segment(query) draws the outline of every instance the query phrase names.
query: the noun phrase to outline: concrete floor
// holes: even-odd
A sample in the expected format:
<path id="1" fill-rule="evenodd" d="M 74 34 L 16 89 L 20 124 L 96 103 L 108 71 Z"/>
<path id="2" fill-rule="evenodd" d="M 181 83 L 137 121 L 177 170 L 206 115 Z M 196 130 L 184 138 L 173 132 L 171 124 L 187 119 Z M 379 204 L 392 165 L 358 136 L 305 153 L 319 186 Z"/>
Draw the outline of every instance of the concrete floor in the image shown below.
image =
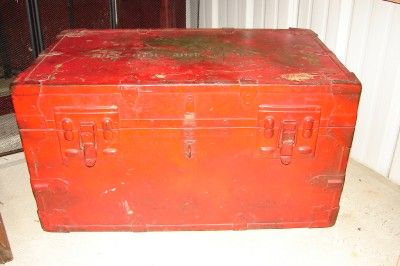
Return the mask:
<path id="1" fill-rule="evenodd" d="M 0 154 L 8 152 L 14 150 L 20 150 L 21 148 L 21 144 L 18 127 L 16 123 L 15 113 L 8 113 L 10 114 L 1 115 L 0 118 Z"/>
<path id="2" fill-rule="evenodd" d="M 382 265 L 389 266 L 399 264 L 400 244 L 400 186 L 392 184 L 386 179 L 355 162 L 350 162 L 337 223 L 334 227 L 325 229 L 254 230 L 244 231 L 192 232 L 111 233 L 48 233 L 41 230 L 36 211 L 36 207 L 29 183 L 29 178 L 23 153 L 0 158 L 0 210 L 7 228 L 15 259 L 8 265 L 186 265 L 340 265 Z"/>

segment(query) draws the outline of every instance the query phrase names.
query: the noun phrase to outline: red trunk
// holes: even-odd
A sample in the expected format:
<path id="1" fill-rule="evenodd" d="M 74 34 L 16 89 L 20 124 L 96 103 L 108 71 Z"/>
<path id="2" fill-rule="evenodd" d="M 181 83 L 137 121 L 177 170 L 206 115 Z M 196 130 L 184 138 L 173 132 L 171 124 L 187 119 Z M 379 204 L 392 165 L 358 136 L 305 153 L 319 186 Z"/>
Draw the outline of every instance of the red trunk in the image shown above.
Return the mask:
<path id="1" fill-rule="evenodd" d="M 67 31 L 60 35 L 58 42 L 39 58 L 33 66 L 19 76 L 13 87 L 13 99 L 42 226 L 47 231 L 116 230 L 185 230 L 310 227 L 324 227 L 334 224 L 338 212 L 345 171 L 353 135 L 361 86 L 359 82 L 318 39 L 314 33 L 307 30 L 291 29 L 287 30 L 141 30 Z"/>

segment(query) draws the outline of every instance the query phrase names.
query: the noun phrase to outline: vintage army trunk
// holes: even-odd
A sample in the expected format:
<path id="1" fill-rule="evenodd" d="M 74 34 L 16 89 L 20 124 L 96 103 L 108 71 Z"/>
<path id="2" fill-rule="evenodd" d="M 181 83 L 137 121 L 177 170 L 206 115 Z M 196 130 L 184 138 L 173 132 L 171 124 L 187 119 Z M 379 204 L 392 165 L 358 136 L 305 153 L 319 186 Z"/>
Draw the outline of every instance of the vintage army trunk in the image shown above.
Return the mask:
<path id="1" fill-rule="evenodd" d="M 259 228 L 324 227 L 333 225 L 336 220 L 355 123 L 361 86 L 359 82 L 318 39 L 312 31 L 299 29 L 279 30 L 223 30 L 74 30 L 63 32 L 56 43 L 41 55 L 34 64 L 17 78 L 13 85 L 13 99 L 42 228 L 49 231 L 113 231 L 250 229 Z"/>

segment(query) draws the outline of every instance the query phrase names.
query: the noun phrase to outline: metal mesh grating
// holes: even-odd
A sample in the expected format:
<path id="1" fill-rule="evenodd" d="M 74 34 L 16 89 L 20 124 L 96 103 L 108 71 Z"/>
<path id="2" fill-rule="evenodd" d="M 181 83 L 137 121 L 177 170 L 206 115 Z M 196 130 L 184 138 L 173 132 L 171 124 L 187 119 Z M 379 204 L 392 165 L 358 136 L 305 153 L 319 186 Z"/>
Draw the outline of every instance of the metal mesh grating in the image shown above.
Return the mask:
<path id="1" fill-rule="evenodd" d="M 172 0 L 168 1 L 162 0 L 139 0 L 135 1 L 125 0 L 116 0 L 116 13 L 117 18 L 116 25 L 117 28 L 158 28 L 162 27 L 177 28 L 186 28 L 186 0 Z"/>
<path id="2" fill-rule="evenodd" d="M 33 59 L 32 51 L 31 49 L 29 27 L 25 1 L 19 1 L 11 0 L 9 1 L 0 1 L 0 78 L 8 78 L 29 66 Z"/>
<path id="3" fill-rule="evenodd" d="M 77 28 L 95 28 L 99 29 L 110 28 L 110 8 L 109 1 L 105 0 L 37 0 L 39 17 L 43 42 L 43 47 L 46 48 L 54 42 L 57 35 L 62 31 L 66 29 Z"/>

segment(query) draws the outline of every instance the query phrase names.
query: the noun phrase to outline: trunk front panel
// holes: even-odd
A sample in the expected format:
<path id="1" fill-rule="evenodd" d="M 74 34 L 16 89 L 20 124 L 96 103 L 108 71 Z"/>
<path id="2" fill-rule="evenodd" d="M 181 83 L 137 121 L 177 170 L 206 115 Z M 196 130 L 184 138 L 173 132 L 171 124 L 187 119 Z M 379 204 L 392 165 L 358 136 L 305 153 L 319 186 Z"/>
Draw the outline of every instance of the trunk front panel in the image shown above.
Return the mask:
<path id="1" fill-rule="evenodd" d="M 313 93 L 294 88 L 292 93 L 286 93 L 278 90 L 271 92 L 237 86 L 232 88 L 220 88 L 213 92 L 205 87 L 190 91 L 177 87 L 163 91 L 157 87 L 133 89 L 107 94 L 42 94 L 38 96 L 15 96 L 14 101 L 34 191 L 43 228 L 51 231 L 92 230 L 233 229 L 272 227 L 314 227 L 331 225 L 335 220 L 344 179 L 344 175 L 355 124 L 358 94 L 344 94 L 329 92 Z"/>

